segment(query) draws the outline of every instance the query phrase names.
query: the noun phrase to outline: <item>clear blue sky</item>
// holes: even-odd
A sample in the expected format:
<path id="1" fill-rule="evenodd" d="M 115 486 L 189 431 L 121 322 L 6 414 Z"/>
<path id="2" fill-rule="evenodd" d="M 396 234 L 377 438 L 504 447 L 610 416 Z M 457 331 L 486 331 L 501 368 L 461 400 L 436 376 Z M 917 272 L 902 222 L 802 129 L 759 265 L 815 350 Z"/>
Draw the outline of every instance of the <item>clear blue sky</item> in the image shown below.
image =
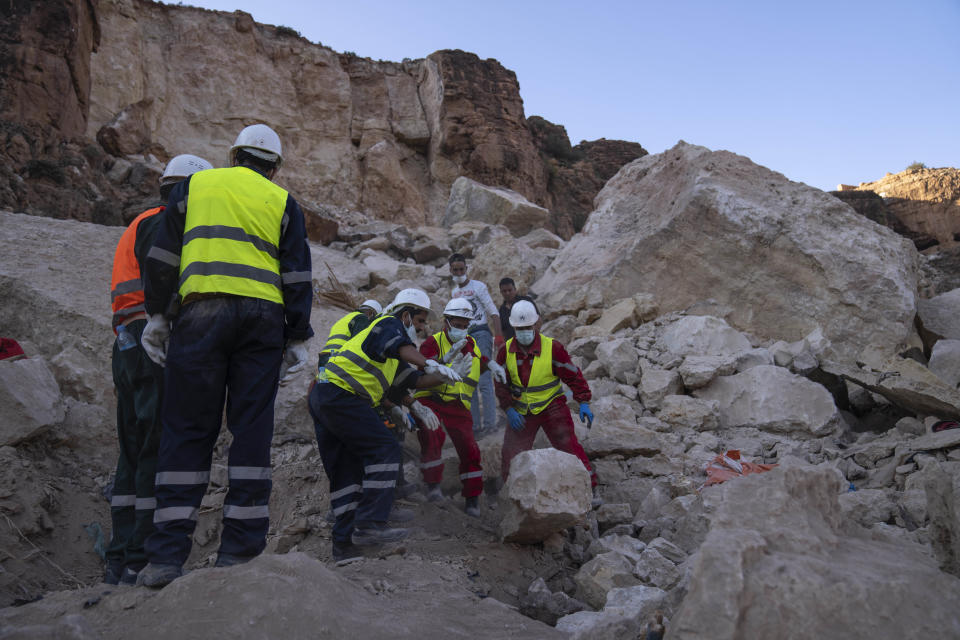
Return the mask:
<path id="1" fill-rule="evenodd" d="M 290 26 L 312 41 L 374 59 L 421 58 L 438 49 L 460 49 L 497 60 L 517 74 L 526 115 L 539 115 L 566 128 L 572 142 L 603 138 L 637 141 L 652 153 L 662 152 L 680 140 L 742 154 L 791 178 L 827 190 L 838 184 L 874 180 L 918 160 L 931 167 L 960 166 L 960 0 L 792 2 L 717 0 L 552 2 L 519 0 L 476 3 L 427 0 L 421 2 L 276 0 L 189 0 L 185 4 L 223 10 L 243 9 L 261 23 Z"/>

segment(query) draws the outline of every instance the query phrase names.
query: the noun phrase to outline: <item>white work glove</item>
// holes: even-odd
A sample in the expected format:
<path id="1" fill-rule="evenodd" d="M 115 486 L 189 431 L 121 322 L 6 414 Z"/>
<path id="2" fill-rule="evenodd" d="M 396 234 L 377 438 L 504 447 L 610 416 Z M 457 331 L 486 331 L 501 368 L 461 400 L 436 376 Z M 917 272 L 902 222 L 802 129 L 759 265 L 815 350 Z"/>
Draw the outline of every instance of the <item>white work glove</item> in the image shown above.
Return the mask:
<path id="1" fill-rule="evenodd" d="M 488 360 L 487 366 L 494 380 L 502 384 L 506 384 L 507 380 L 505 369 L 494 360 Z"/>
<path id="2" fill-rule="evenodd" d="M 443 356 L 441 360 L 443 364 L 449 364 L 458 354 L 462 350 L 466 343 L 467 338 L 463 338 L 452 345 L 448 352 Z"/>
<path id="3" fill-rule="evenodd" d="M 435 374 L 445 379 L 449 384 L 453 384 L 462 381 L 462 377 L 450 367 L 440 364 L 434 360 L 428 359 L 425 364 L 424 372 L 428 374 Z"/>
<path id="4" fill-rule="evenodd" d="M 150 359 L 161 367 L 165 366 L 168 339 L 170 334 L 170 328 L 169 323 L 163 314 L 153 314 L 148 317 L 148 321 L 141 335 L 141 343 L 145 351 Z"/>
<path id="5" fill-rule="evenodd" d="M 431 431 L 436 431 L 440 426 L 439 420 L 433 412 L 427 407 L 418 401 L 414 401 L 409 407 L 411 411 L 416 417 L 422 426 Z"/>
<path id="6" fill-rule="evenodd" d="M 284 351 L 281 372 L 280 384 L 285 385 L 294 379 L 296 373 L 303 369 L 307 362 L 308 354 L 304 340 L 292 340 L 288 342 Z"/>
<path id="7" fill-rule="evenodd" d="M 450 366 L 461 378 L 467 378 L 471 370 L 474 355 L 470 353 L 461 353 L 456 357 L 454 358 Z"/>

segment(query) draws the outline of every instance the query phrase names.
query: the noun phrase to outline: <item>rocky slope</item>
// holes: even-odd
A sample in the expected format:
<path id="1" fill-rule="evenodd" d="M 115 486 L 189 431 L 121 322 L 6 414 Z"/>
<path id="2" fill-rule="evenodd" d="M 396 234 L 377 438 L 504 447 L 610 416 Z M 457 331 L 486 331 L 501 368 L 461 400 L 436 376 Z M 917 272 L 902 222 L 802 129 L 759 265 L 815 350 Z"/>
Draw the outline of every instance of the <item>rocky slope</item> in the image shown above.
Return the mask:
<path id="1" fill-rule="evenodd" d="M 960 595 L 960 429 L 932 432 L 938 420 L 960 418 L 960 329 L 957 292 L 916 303 L 916 253 L 911 244 L 831 198 L 729 153 L 684 145 L 626 166 L 604 189 L 587 229 L 570 240 L 517 224 L 533 206 L 516 193 L 470 182 L 446 204 L 450 227 L 409 227 L 380 221 L 345 226 L 331 245 L 311 244 L 315 280 L 325 282 L 328 266 L 349 289 L 384 302 L 409 285 L 426 289 L 437 311 L 450 295 L 445 256 L 460 249 L 473 251 L 470 274 L 492 286 L 505 274 L 540 287 L 562 267 L 578 296 L 541 292 L 544 332 L 562 340 L 590 383 L 596 419 L 591 430 L 578 423 L 577 432 L 595 468 L 606 505 L 590 511 L 587 477 L 578 461 L 555 451 L 519 455 L 499 498 L 488 481 L 478 521 L 462 513 L 457 455 L 451 444 L 444 452 L 443 503 L 410 502 L 417 515 L 410 538 L 388 552 L 339 567 L 330 562 L 329 494 L 304 401 L 310 371 L 278 392 L 270 524 L 266 556 L 239 568 L 212 570 L 226 489 L 226 435 L 219 442 L 185 578 L 158 592 L 96 586 L 102 566 L 95 547 L 107 527 L 110 506 L 103 496 L 115 455 L 109 375 L 109 266 L 119 228 L 0 212 L 0 291 L 11 304 L 0 307 L 0 326 L 23 342 L 30 359 L 0 362 L 0 560 L 0 606 L 0 623 L 0 637 L 121 638 L 146 621 L 145 638 L 174 629 L 184 637 L 204 637 L 226 625 L 238 639 L 285 633 L 293 637 L 340 637 L 348 627 L 359 637 L 384 637 L 397 630 L 431 629 L 446 637 L 550 637 L 636 639 L 659 609 L 672 637 L 898 638 L 910 632 L 960 634 L 956 600 Z M 502 434 L 480 440 L 485 481 L 499 477 Z M 314 353 L 341 310 L 317 302 L 313 307 Z M 611 276 L 597 276 L 598 261 L 573 258 L 601 244 L 614 253 Z M 759 475 L 738 479 L 731 449 L 750 462 L 779 465 Z M 668 289 L 650 288 L 657 260 L 674 265 Z M 418 446 L 409 436 L 404 443 L 407 479 L 417 480 Z M 703 265 L 715 265 L 709 291 L 701 288 L 704 272 L 682 258 L 694 246 Z M 919 316 L 925 346 L 897 356 Z M 794 323 L 790 309 L 815 310 L 820 329 Z M 853 232 L 873 256 L 853 255 L 845 234 Z M 648 258 L 630 248 L 658 240 L 663 253 Z M 707 482 L 718 471 L 734 476 L 716 487 Z M 862 305 L 881 317 L 866 329 Z M 643 198 L 653 178 L 662 200 Z M 885 303 L 859 276 L 888 291 Z M 498 211 L 497 225 L 470 218 Z M 682 311 L 671 306 L 678 296 L 691 296 Z M 492 204 L 480 212 L 469 206 L 477 198 Z M 566 463 L 563 484 L 550 479 Z M 370 602 L 385 615 L 369 618 Z"/>
<path id="2" fill-rule="evenodd" d="M 280 180 L 312 211 L 350 210 L 411 225 L 438 222 L 453 183 L 460 176 L 516 191 L 553 212 L 548 227 L 567 238 L 582 225 L 596 191 L 622 164 L 646 153 L 639 144 L 601 140 L 588 145 L 593 150 L 563 169 L 558 180 L 550 155 L 526 121 L 516 75 L 495 61 L 460 51 L 438 51 L 425 59 L 399 62 L 372 61 L 306 41 L 288 28 L 260 25 L 243 12 L 227 13 L 139 0 L 57 0 L 47 3 L 17 2 L 5 18 L 2 129 L 6 142 L 0 185 L 0 206 L 43 215 L 118 224 L 146 206 L 162 163 L 177 153 L 195 152 L 221 167 L 238 130 L 248 123 L 265 122 L 276 128 L 284 142 L 286 161 Z"/>

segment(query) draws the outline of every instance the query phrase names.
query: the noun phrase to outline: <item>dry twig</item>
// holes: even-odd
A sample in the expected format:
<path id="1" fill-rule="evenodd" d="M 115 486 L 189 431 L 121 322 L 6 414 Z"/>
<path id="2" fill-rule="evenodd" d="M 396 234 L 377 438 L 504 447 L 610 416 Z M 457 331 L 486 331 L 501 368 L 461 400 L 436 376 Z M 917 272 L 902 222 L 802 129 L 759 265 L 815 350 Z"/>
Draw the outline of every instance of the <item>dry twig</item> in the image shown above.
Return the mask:
<path id="1" fill-rule="evenodd" d="M 47 557 L 43 551 L 38 547 L 18 528 L 6 514 L 1 513 L 9 526 L 18 533 L 20 537 L 32 547 L 34 551 L 27 555 L 29 557 L 38 553 L 45 561 L 62 574 L 76 583 L 80 587 L 85 587 L 86 585 L 74 576 L 66 571 Z"/>

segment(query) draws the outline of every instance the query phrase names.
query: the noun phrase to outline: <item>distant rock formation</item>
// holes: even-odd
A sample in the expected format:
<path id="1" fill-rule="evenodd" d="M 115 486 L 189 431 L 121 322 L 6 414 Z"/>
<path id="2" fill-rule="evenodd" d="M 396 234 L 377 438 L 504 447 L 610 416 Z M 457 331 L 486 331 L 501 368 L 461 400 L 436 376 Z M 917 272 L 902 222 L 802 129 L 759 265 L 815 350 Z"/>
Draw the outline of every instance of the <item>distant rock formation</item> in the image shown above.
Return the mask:
<path id="1" fill-rule="evenodd" d="M 413 226 L 440 222 L 453 182 L 462 175 L 489 186 L 511 189 L 552 212 L 546 227 L 567 239 L 582 225 L 602 184 L 624 163 L 646 153 L 639 144 L 604 140 L 580 143 L 570 157 L 559 158 L 545 142 L 544 129 L 550 129 L 549 141 L 571 149 L 564 130 L 539 118 L 531 125 L 525 116 L 516 75 L 496 61 L 461 51 L 438 51 L 421 60 L 375 61 L 308 42 L 292 29 L 258 24 L 247 13 L 216 11 L 137 0 L 54 0 L 44 3 L 20 3 L 3 18 L 4 33 L 21 34 L 3 49 L 0 137 L 6 138 L 0 174 L 0 206 L 39 215 L 120 224 L 151 203 L 162 164 L 177 153 L 195 153 L 222 167 L 237 132 L 245 125 L 263 121 L 277 130 L 284 144 L 285 165 L 278 179 L 312 212 L 343 209 Z"/>
<path id="2" fill-rule="evenodd" d="M 921 168 L 906 170 L 896 174 L 889 174 L 877 181 L 859 184 L 854 190 L 848 188 L 832 193 L 852 206 L 859 212 L 911 239 L 920 251 L 937 252 L 960 247 L 960 168 L 941 168 L 933 169 Z"/>

